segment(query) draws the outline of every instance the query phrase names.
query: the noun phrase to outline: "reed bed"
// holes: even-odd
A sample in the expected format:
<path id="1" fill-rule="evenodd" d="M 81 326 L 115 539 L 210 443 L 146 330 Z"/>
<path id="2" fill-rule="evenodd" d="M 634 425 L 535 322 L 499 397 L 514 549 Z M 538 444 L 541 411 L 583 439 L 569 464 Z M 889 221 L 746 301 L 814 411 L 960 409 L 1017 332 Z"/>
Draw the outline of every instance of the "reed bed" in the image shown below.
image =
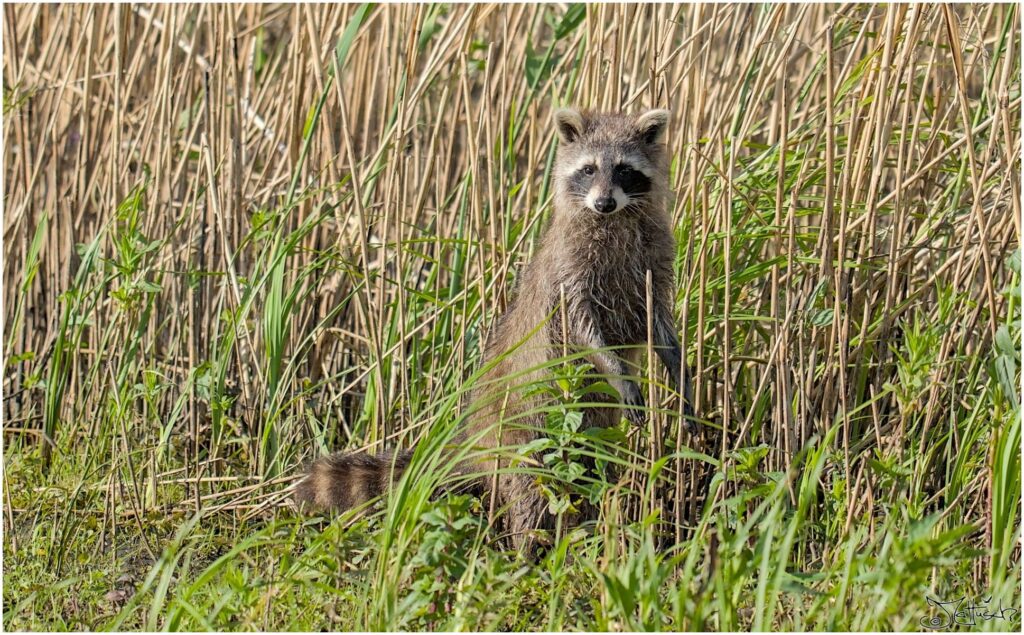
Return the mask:
<path id="1" fill-rule="evenodd" d="M 983 622 L 995 629 L 1020 629 L 1020 14 L 1017 5 L 28 5 L 3 5 L 4 628 L 11 629 L 404 629 L 919 629 L 947 617 L 939 602 L 976 597 L 1017 610 Z M 489 328 L 513 295 L 516 268 L 528 258 L 550 211 L 554 136 L 549 113 L 563 103 L 611 111 L 669 107 L 680 335 L 694 375 L 699 432 L 687 434 L 663 377 L 653 373 L 647 429 L 624 430 L 600 456 L 618 467 L 599 479 L 600 517 L 577 531 L 562 526 L 540 562 L 516 560 L 489 531 L 495 511 L 471 496 L 433 493 L 447 478 L 439 448 L 461 419 Z M 306 461 L 333 450 L 405 448 L 428 447 L 392 499 L 369 514 L 306 519 L 286 506 L 287 488 Z M 544 480 L 560 502 L 583 495 L 555 476 Z"/>

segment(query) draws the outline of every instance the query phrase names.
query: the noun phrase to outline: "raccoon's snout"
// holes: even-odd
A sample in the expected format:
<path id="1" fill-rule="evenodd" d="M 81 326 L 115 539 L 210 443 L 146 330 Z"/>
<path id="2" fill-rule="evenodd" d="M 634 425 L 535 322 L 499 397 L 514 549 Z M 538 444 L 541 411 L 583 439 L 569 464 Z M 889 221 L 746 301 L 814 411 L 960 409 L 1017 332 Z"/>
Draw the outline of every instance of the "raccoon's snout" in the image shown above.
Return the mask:
<path id="1" fill-rule="evenodd" d="M 603 215 L 610 215 L 627 206 L 628 200 L 618 187 L 607 189 L 596 187 L 591 190 L 590 194 L 586 200 L 586 206 L 593 211 Z"/>
<path id="2" fill-rule="evenodd" d="M 617 206 L 616 200 L 610 196 L 597 198 L 595 201 L 594 206 L 597 211 L 604 214 L 608 214 L 614 212 Z"/>

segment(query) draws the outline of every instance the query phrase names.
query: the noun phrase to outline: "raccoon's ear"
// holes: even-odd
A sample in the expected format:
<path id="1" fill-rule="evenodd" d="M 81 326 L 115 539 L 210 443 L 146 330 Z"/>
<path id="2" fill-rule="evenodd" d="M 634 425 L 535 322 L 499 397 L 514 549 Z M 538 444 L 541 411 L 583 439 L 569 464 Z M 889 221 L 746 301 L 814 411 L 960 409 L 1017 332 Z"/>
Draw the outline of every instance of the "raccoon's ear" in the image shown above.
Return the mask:
<path id="1" fill-rule="evenodd" d="M 653 144 L 660 143 L 664 138 L 670 116 L 670 111 L 662 109 L 654 109 L 646 112 L 639 117 L 636 125 L 644 142 L 648 144 Z"/>
<path id="2" fill-rule="evenodd" d="M 554 119 L 559 137 L 562 142 L 566 144 L 570 144 L 576 141 L 582 133 L 583 129 L 583 122 L 581 114 L 577 110 L 565 108 L 555 111 L 554 115 Z"/>

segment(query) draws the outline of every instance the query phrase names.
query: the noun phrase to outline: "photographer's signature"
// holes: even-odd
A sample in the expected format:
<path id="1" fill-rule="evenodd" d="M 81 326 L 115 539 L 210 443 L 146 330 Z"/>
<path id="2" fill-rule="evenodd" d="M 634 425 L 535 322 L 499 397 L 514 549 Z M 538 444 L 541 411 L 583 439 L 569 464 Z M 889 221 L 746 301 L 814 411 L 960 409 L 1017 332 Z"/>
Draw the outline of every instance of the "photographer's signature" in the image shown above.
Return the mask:
<path id="1" fill-rule="evenodd" d="M 920 622 L 923 627 L 930 629 L 948 629 L 956 625 L 973 626 L 981 622 L 992 620 L 1013 620 L 1020 612 L 1014 608 L 1003 608 L 1001 601 L 997 609 L 990 604 L 992 597 L 976 600 L 969 600 L 966 596 L 950 601 L 941 601 L 926 595 L 925 598 L 930 605 L 938 608 L 943 614 L 930 617 L 923 617 Z"/>

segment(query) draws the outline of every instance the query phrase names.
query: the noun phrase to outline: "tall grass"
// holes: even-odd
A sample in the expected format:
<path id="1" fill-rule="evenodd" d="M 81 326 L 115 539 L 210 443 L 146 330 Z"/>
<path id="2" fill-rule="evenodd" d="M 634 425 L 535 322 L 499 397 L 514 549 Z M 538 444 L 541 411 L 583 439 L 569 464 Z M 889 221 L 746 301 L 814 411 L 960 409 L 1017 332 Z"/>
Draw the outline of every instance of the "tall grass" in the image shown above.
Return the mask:
<path id="1" fill-rule="evenodd" d="M 159 5 L 4 6 L 4 628 L 341 629 L 916 629 L 945 615 L 934 603 L 968 597 L 1019 610 L 983 624 L 1008 631 L 1020 626 L 1020 14 L 1016 5 Z M 608 110 L 671 109 L 673 215 L 679 243 L 677 313 L 703 425 L 690 435 L 662 375 L 652 377 L 646 429 L 580 430 L 581 367 L 557 360 L 549 369 L 546 442 L 505 450 L 517 471 L 533 474 L 560 517 L 543 559 L 531 563 L 502 550 L 496 505 L 461 489 L 445 448 L 468 413 L 465 396 L 480 377 L 480 351 L 551 211 L 552 107 L 563 103 Z M 387 502 L 334 520 L 300 517 L 286 506 L 287 488 L 307 460 L 336 449 L 408 448 L 416 445 L 413 463 Z"/>

